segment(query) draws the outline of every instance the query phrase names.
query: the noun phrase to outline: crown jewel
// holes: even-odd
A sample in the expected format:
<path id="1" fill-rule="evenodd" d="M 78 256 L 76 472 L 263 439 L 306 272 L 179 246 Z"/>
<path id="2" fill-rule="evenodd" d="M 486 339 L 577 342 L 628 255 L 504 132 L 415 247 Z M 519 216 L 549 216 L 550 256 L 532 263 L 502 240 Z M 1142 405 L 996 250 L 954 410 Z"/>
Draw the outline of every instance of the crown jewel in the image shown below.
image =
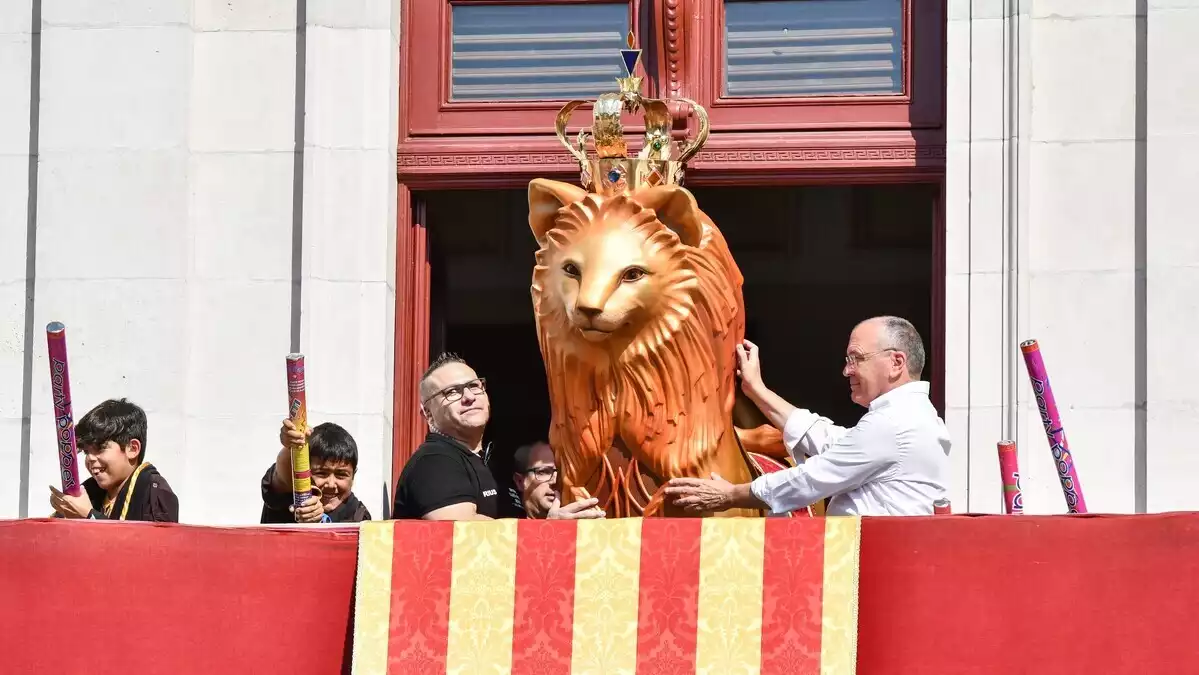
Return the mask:
<path id="1" fill-rule="evenodd" d="M 628 49 L 620 50 L 625 76 L 616 79 L 619 91 L 602 94 L 593 103 L 593 124 L 580 130 L 572 144 L 567 136 L 566 127 L 573 112 L 587 101 L 577 100 L 567 103 L 558 113 L 555 126 L 558 138 L 580 165 L 582 185 L 591 192 L 606 195 L 626 193 L 643 187 L 682 183 L 685 162 L 700 150 L 708 138 L 709 126 L 707 113 L 700 105 L 686 98 L 674 99 L 691 105 L 699 121 L 699 129 L 695 138 L 679 143 L 671 139 L 672 118 L 669 105 L 673 101 L 647 98 L 640 94 L 642 78 L 635 74 L 642 52 L 634 47 L 634 35 L 630 32 L 627 39 Z M 621 121 L 622 112 L 634 113 L 643 112 L 645 127 L 644 143 L 635 157 L 629 155 L 628 144 Z M 591 137 L 596 155 L 593 159 L 587 155 L 587 139 Z"/>

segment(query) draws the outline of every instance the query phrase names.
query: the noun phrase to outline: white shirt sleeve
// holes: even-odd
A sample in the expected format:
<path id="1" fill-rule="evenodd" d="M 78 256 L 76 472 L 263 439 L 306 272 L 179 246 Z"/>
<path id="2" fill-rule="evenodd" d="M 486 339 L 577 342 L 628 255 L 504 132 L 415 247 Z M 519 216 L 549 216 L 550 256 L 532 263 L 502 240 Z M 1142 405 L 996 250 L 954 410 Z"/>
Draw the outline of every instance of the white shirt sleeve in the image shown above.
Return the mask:
<path id="1" fill-rule="evenodd" d="M 804 456 L 811 456 L 819 454 L 846 434 L 850 430 L 836 425 L 830 420 L 805 409 L 796 408 L 788 418 L 783 429 L 783 439 L 786 448 L 797 462 L 802 462 Z"/>
<path id="2" fill-rule="evenodd" d="M 784 513 L 802 508 L 827 497 L 855 489 L 894 466 L 898 455 L 894 432 L 888 420 L 882 416 L 866 414 L 856 427 L 847 430 L 828 423 L 829 427 L 843 432 L 802 464 L 785 470 L 762 475 L 751 483 L 751 490 L 757 498 L 768 505 L 773 513 Z"/>

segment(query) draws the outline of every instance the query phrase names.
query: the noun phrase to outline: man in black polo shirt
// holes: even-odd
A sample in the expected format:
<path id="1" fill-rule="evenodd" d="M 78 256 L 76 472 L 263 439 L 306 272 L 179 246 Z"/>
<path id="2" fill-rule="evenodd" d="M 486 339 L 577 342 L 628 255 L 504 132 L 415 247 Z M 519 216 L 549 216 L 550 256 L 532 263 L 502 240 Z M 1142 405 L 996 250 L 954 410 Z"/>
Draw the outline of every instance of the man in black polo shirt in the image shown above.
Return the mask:
<path id="1" fill-rule="evenodd" d="M 482 438 L 491 411 L 485 381 L 459 357 L 453 354 L 442 354 L 429 366 L 419 385 L 422 411 L 430 430 L 426 438 L 406 464 L 400 476 L 393 512 L 396 519 L 463 520 L 486 520 L 498 518 L 500 513 L 500 498 L 497 483 L 483 457 Z M 594 515 L 595 498 L 553 509 L 543 517 L 558 518 L 603 517 Z"/>

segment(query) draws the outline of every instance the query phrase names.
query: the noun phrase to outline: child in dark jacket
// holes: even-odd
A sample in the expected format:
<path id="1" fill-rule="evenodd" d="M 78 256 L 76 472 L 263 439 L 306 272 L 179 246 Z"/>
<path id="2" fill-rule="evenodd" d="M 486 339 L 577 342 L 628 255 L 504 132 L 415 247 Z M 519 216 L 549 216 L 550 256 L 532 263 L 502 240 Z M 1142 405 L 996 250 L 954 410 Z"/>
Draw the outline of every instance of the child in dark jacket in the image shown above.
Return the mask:
<path id="1" fill-rule="evenodd" d="M 92 476 L 83 483 L 84 492 L 77 496 L 65 494 L 51 485 L 51 505 L 59 517 L 104 520 L 179 522 L 179 500 L 164 477 L 149 463 L 144 461 L 148 426 L 145 411 L 126 399 L 104 401 L 84 415 L 75 426 L 76 446 L 83 455 L 83 468 Z"/>
<path id="2" fill-rule="evenodd" d="M 285 420 L 280 431 L 281 449 L 274 464 L 268 468 L 261 481 L 263 507 L 260 522 L 265 524 L 327 522 L 337 523 L 366 521 L 371 519 L 370 513 L 352 492 L 358 459 L 356 442 L 344 428 L 334 423 L 324 423 L 308 430 L 309 457 L 314 494 L 298 507 L 294 507 L 291 480 L 291 447 L 303 444 L 304 438 L 290 420 Z"/>

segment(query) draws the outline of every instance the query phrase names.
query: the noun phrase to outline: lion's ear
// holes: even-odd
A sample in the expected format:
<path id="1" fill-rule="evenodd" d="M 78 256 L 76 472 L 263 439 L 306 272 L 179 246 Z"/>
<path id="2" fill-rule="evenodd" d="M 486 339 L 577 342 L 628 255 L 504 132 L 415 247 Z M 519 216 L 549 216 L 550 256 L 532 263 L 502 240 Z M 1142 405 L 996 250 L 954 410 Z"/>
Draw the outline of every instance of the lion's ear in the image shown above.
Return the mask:
<path id="1" fill-rule="evenodd" d="M 553 226 L 558 211 L 563 207 L 583 199 L 587 194 L 586 190 L 570 184 L 552 180 L 539 178 L 531 181 L 528 190 L 530 228 L 539 243 L 543 243 L 545 235 Z"/>
<path id="2" fill-rule="evenodd" d="M 703 231 L 703 216 L 693 195 L 686 189 L 677 185 L 665 185 L 640 190 L 632 195 L 633 199 L 642 206 L 653 209 L 661 222 L 676 233 L 683 244 L 693 247 L 699 247 L 702 241 Z"/>

